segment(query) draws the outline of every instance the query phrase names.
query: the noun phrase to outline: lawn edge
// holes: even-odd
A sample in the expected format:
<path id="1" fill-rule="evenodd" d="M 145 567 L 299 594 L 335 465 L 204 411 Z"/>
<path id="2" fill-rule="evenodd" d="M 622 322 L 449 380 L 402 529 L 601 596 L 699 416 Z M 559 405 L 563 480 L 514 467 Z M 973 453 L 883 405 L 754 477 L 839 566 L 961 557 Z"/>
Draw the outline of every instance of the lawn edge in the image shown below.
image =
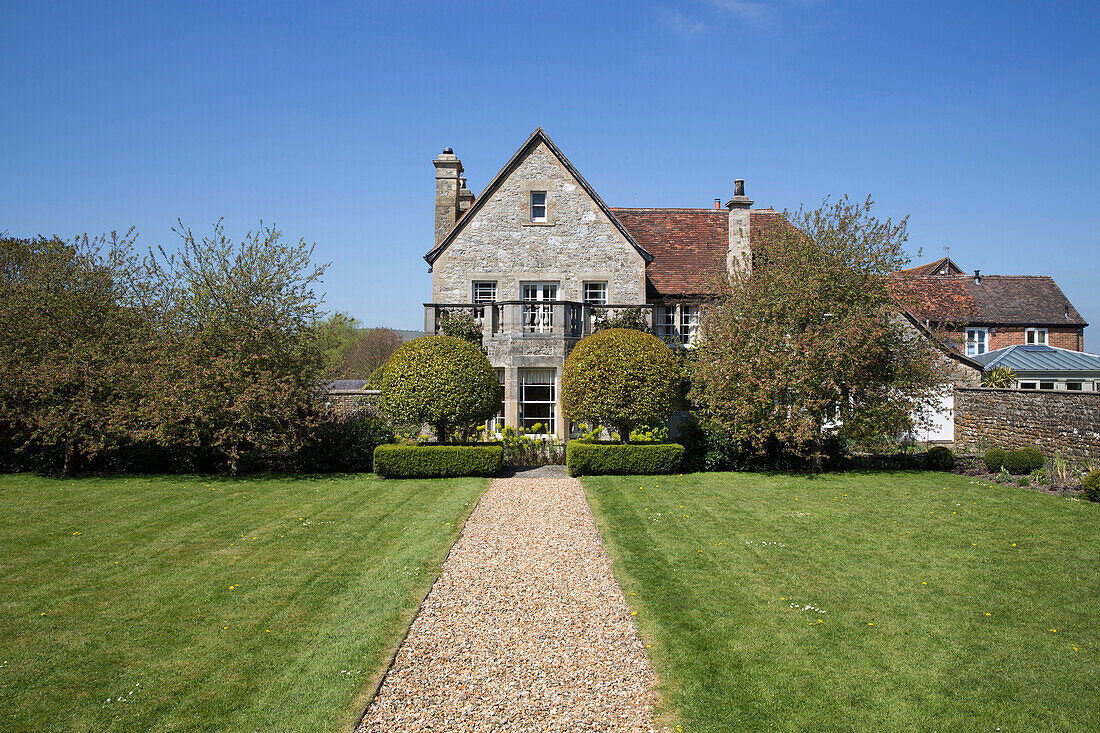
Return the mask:
<path id="1" fill-rule="evenodd" d="M 603 526 L 606 522 L 606 518 L 596 511 L 586 481 L 595 477 L 576 477 L 581 484 L 585 499 L 596 526 L 598 536 L 610 563 L 612 574 L 628 607 L 635 611 L 635 606 L 625 593 L 621 575 L 625 574 L 627 579 L 636 586 L 637 582 L 625 569 L 621 556 L 609 546 L 605 539 Z M 670 701 L 665 691 L 672 684 L 654 663 L 653 656 L 642 649 L 659 682 L 651 692 L 653 696 L 653 712 L 652 721 L 654 725 L 663 730 L 672 730 L 681 717 L 679 711 Z M 655 641 L 642 627 L 636 617 L 632 617 L 635 628 L 642 642 Z M 648 477 L 640 476 L 643 480 Z"/>
<path id="2" fill-rule="evenodd" d="M 441 576 L 443 565 L 447 562 L 464 533 L 466 523 L 479 506 L 495 477 L 487 478 L 483 489 L 477 500 L 466 514 L 461 517 L 457 535 L 440 562 L 440 571 L 424 593 L 404 627 L 386 660 L 381 666 L 372 679 L 373 688 L 351 730 L 355 731 L 361 726 L 372 704 L 393 667 L 400 649 L 404 644 L 411 630 L 412 625 L 416 622 L 424 603 Z"/>

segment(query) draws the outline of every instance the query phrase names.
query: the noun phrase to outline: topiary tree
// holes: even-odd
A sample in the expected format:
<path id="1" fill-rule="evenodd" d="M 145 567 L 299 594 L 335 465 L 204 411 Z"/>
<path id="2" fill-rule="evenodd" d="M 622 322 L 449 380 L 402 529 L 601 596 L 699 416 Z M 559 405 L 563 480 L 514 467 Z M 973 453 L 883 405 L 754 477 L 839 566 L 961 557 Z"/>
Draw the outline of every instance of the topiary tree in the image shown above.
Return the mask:
<path id="1" fill-rule="evenodd" d="M 930 470 L 943 471 L 949 471 L 953 469 L 956 462 L 955 453 L 945 446 L 934 446 L 927 451 L 925 461 L 926 468 Z"/>
<path id="2" fill-rule="evenodd" d="M 386 364 L 382 378 L 380 410 L 395 423 L 429 424 L 442 444 L 454 430 L 465 431 L 497 414 L 502 396 L 502 388 L 493 369 L 485 355 L 470 342 L 451 336 L 427 336 L 410 341 L 399 348 Z"/>
<path id="3" fill-rule="evenodd" d="M 632 430 L 640 426 L 661 426 L 676 408 L 682 378 L 680 364 L 669 347 L 655 336 L 632 329 L 608 329 L 593 334 L 581 340 L 567 358 L 562 374 L 562 408 L 567 418 L 615 426 L 622 442 L 629 443 Z"/>
<path id="4" fill-rule="evenodd" d="M 1090 501 L 1100 502 L 1100 470 L 1093 470 L 1084 478 L 1082 486 L 1083 488 L 1082 497 Z"/>

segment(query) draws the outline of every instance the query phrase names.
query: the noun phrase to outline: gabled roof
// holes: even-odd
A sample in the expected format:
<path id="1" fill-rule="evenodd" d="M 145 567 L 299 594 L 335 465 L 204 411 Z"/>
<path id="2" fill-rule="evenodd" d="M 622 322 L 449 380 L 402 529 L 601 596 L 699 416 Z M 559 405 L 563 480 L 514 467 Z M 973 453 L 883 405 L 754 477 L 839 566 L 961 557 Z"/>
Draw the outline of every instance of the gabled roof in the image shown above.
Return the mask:
<path id="1" fill-rule="evenodd" d="M 1046 345 L 1014 345 L 971 357 L 987 370 L 1002 366 L 1006 366 L 1017 372 L 1052 371 L 1081 372 L 1094 372 L 1100 376 L 1100 356 Z"/>
<path id="2" fill-rule="evenodd" d="M 962 274 L 964 271 L 947 256 L 933 262 L 901 270 L 896 273 L 898 275 L 914 277 L 922 277 L 952 275 Z"/>
<path id="3" fill-rule="evenodd" d="M 1050 276 L 1040 275 L 982 275 L 980 280 L 969 275 L 918 277 L 905 276 L 903 271 L 892 278 L 891 285 L 901 304 L 919 319 L 942 323 L 989 325 L 1084 326 L 1088 325 Z"/>
<path id="4" fill-rule="evenodd" d="M 716 279 L 725 272 L 728 247 L 729 213 L 726 209 L 661 208 L 612 208 L 614 214 L 640 245 L 653 254 L 653 260 L 646 269 L 648 298 L 694 297 L 712 295 L 716 292 Z M 779 213 L 768 209 L 750 211 L 750 247 L 762 241 L 766 224 L 781 221 Z"/>
<path id="5" fill-rule="evenodd" d="M 436 259 L 475 216 L 532 149 L 540 143 L 545 144 L 583 189 L 597 204 L 600 209 L 633 247 L 637 250 L 647 263 L 652 261 L 653 255 L 640 245 L 618 220 L 612 211 L 554 143 L 540 126 L 529 137 L 477 198 L 471 207 L 440 243 L 423 257 L 429 264 L 433 264 Z"/>

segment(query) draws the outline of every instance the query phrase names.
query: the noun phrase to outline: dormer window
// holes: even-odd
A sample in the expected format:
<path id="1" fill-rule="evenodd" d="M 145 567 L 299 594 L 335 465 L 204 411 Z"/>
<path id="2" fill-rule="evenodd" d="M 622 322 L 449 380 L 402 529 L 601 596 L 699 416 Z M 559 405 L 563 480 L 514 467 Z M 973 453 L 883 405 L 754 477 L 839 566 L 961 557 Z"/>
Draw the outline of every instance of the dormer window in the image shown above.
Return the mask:
<path id="1" fill-rule="evenodd" d="M 547 193 L 544 191 L 532 191 L 530 194 L 530 221 L 534 223 L 545 223 L 548 221 L 547 214 Z"/>

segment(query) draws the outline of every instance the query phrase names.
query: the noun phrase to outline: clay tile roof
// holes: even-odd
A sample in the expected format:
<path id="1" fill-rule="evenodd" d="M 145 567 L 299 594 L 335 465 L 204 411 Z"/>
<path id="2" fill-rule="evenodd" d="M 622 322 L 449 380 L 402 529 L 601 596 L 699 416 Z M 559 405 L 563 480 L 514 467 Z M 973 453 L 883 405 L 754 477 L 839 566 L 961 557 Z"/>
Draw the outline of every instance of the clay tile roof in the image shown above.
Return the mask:
<path id="1" fill-rule="evenodd" d="M 715 281 L 725 270 L 728 245 L 729 212 L 723 209 L 652 208 L 611 208 L 614 215 L 640 246 L 653 255 L 653 260 L 647 267 L 647 298 L 697 297 L 715 293 Z M 767 222 L 779 219 L 778 213 L 771 210 L 752 210 L 750 214 L 750 245 L 760 240 Z"/>
<path id="2" fill-rule="evenodd" d="M 940 274 L 944 274 L 953 275 L 963 273 L 962 269 L 947 256 L 933 262 L 920 265 L 898 271 L 896 275 L 911 277 L 925 277 Z"/>
<path id="3" fill-rule="evenodd" d="M 1051 277 L 1043 275 L 983 275 L 978 283 L 971 275 L 924 277 L 908 277 L 904 271 L 896 274 L 891 284 L 900 303 L 918 319 L 957 324 L 1024 325 L 1050 326 L 1063 325 L 1088 326 L 1086 322 L 1069 301 Z"/>

